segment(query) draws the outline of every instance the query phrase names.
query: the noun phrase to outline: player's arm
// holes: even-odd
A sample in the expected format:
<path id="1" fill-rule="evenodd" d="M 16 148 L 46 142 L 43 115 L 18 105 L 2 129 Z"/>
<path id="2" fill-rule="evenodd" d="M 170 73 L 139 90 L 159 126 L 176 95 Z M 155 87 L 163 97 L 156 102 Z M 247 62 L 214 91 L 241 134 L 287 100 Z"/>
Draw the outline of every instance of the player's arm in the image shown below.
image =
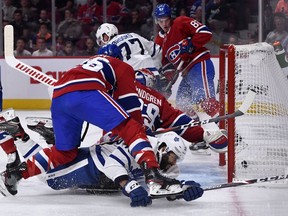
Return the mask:
<path id="1" fill-rule="evenodd" d="M 202 47 L 210 41 L 212 37 L 212 33 L 206 25 L 204 25 L 196 20 L 192 18 L 186 17 L 184 17 L 179 21 L 183 23 L 182 28 L 186 35 L 192 35 L 191 40 L 192 43 L 194 47 L 194 49 L 197 49 Z"/>
<path id="2" fill-rule="evenodd" d="M 133 207 L 140 206 L 144 206 L 151 205 L 152 201 L 147 192 L 138 182 L 134 179 L 129 178 L 128 169 L 130 174 L 135 177 L 139 176 L 143 176 L 142 170 L 139 167 L 129 153 L 126 145 L 119 145 L 117 149 L 110 154 L 109 158 L 105 161 L 104 173 L 107 177 L 113 180 L 116 184 L 121 186 L 122 192 L 125 196 L 129 197 L 131 201 L 130 205 Z"/>
<path id="3" fill-rule="evenodd" d="M 121 62 L 121 64 L 119 65 L 117 70 L 121 71 L 121 73 L 117 75 L 117 88 L 114 93 L 114 97 L 116 97 L 119 104 L 137 121 L 142 124 L 143 124 L 143 120 L 141 114 L 141 107 L 140 109 L 141 104 L 139 100 L 138 95 L 135 84 L 135 74 L 133 68 L 129 65 L 125 63 Z"/>

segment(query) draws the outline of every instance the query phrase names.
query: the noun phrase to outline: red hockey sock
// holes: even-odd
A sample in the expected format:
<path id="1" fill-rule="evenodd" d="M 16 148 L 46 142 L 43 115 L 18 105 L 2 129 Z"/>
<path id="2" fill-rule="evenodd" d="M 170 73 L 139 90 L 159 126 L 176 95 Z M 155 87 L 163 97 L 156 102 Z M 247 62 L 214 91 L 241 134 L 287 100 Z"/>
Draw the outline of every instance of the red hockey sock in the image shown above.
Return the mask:
<path id="1" fill-rule="evenodd" d="M 11 137 L 13 136 L 7 135 L 8 139 L 2 142 L 0 145 L 7 155 L 8 154 L 18 151 L 17 150 L 16 145 L 14 143 L 14 139 Z"/>

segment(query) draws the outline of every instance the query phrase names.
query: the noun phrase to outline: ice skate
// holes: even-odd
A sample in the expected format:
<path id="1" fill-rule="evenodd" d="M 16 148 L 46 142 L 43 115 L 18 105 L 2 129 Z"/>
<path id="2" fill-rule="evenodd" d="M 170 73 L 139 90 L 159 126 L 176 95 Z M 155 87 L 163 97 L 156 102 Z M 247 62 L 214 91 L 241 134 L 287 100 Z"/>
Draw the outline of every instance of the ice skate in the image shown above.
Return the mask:
<path id="1" fill-rule="evenodd" d="M 45 140 L 47 144 L 50 144 L 54 145 L 55 143 L 54 133 L 52 125 L 52 120 L 49 118 L 44 118 L 46 117 L 41 118 L 37 117 L 27 117 L 26 119 L 27 123 L 27 127 L 31 130 L 41 135 Z"/>
<path id="2" fill-rule="evenodd" d="M 204 142 L 192 143 L 190 144 L 189 149 L 190 149 L 192 154 L 201 155 L 207 155 L 207 156 L 211 155 L 211 154 L 208 149 L 209 149 L 209 146 L 205 143 L 207 142 L 202 141 Z"/>
<path id="3" fill-rule="evenodd" d="M 20 179 L 22 179 L 22 176 L 21 171 L 25 170 L 27 166 L 26 167 L 26 162 L 21 162 L 17 151 L 8 155 L 8 162 L 6 166 L 6 170 L 5 171 L 1 173 L 1 181 L 2 181 L 1 185 L 3 185 L 3 181 L 8 192 L 13 195 L 17 194 L 17 186 Z M 3 189 L 3 186 L 0 187 Z M 2 193 L 4 193 L 3 190 Z"/>
<path id="4" fill-rule="evenodd" d="M 158 169 L 154 168 L 148 168 L 146 162 L 143 162 L 141 166 L 142 169 L 144 173 L 146 184 L 148 185 L 150 196 L 155 197 L 159 197 L 179 194 L 183 192 L 182 187 L 181 189 L 181 184 L 178 180 L 169 178 L 164 176 L 159 173 Z"/>
<path id="5" fill-rule="evenodd" d="M 29 135 L 25 133 L 24 129 L 23 128 L 20 123 L 19 117 L 15 115 L 15 111 L 13 109 L 9 109 L 0 113 L 0 130 L 8 133 L 15 139 L 13 140 L 22 139 L 23 141 L 27 141 L 29 139 Z"/>

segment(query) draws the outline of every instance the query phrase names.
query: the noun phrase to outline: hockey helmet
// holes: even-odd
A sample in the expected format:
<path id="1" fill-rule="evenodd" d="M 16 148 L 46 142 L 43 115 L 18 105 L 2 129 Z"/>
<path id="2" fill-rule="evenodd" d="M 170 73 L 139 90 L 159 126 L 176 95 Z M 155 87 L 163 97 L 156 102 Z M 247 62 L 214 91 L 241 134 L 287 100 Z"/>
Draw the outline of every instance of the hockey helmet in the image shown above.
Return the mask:
<path id="1" fill-rule="evenodd" d="M 122 55 L 121 50 L 117 45 L 113 44 L 107 44 L 99 48 L 98 53 L 96 54 L 102 55 L 100 54 L 106 55 L 117 58 L 121 60 L 123 60 L 123 56 Z"/>
<path id="2" fill-rule="evenodd" d="M 135 71 L 135 77 L 137 81 L 144 85 L 148 87 L 153 88 L 156 82 L 156 78 L 155 76 L 149 69 L 145 68 L 142 68 Z"/>
<path id="3" fill-rule="evenodd" d="M 155 9 L 154 14 L 155 19 L 158 19 L 166 17 L 171 17 L 171 10 L 168 4 L 158 4 Z"/>
<path id="4" fill-rule="evenodd" d="M 158 152 L 161 156 L 164 153 L 174 152 L 177 157 L 178 162 L 179 161 L 183 160 L 186 153 L 187 149 L 183 140 L 179 135 L 172 131 L 164 134 L 159 137 L 158 140 L 157 145 L 158 143 Z M 161 150 L 159 149 L 163 143 L 166 144 L 166 147 L 164 151 L 160 152 Z"/>
<path id="5" fill-rule="evenodd" d="M 98 45 L 101 46 L 107 44 L 114 36 L 118 35 L 118 31 L 117 27 L 113 24 L 107 23 L 103 23 L 105 24 L 100 25 L 96 33 L 96 40 Z M 107 41 L 103 39 L 105 34 L 108 38 Z"/>

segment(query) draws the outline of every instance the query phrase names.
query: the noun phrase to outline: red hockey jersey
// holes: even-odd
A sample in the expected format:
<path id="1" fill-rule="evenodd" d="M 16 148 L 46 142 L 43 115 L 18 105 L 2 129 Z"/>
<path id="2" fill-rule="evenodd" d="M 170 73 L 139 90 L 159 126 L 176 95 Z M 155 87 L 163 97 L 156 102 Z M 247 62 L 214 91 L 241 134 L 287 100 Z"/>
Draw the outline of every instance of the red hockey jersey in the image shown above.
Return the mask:
<path id="1" fill-rule="evenodd" d="M 210 41 L 212 37 L 211 31 L 204 25 L 200 23 L 196 20 L 192 18 L 184 16 L 181 16 L 176 18 L 173 22 L 171 27 L 168 32 L 167 32 L 162 44 L 162 64 L 166 65 L 168 61 L 172 63 L 177 67 L 181 60 L 180 50 L 181 42 L 184 39 L 190 37 L 192 41 L 195 50 L 189 57 L 189 61 L 185 62 L 182 67 L 182 72 L 184 73 L 188 71 L 195 64 L 203 60 L 210 58 L 210 53 L 208 49 L 203 46 Z"/>
<path id="2" fill-rule="evenodd" d="M 135 74 L 133 68 L 129 65 L 115 58 L 101 55 L 97 55 L 88 59 L 81 64 L 69 70 L 56 82 L 54 87 L 53 98 L 56 98 L 62 95 L 70 92 L 77 91 L 99 90 L 104 91 L 108 93 L 135 119 L 139 122 L 143 123 L 141 116 L 140 105 L 135 85 Z"/>

